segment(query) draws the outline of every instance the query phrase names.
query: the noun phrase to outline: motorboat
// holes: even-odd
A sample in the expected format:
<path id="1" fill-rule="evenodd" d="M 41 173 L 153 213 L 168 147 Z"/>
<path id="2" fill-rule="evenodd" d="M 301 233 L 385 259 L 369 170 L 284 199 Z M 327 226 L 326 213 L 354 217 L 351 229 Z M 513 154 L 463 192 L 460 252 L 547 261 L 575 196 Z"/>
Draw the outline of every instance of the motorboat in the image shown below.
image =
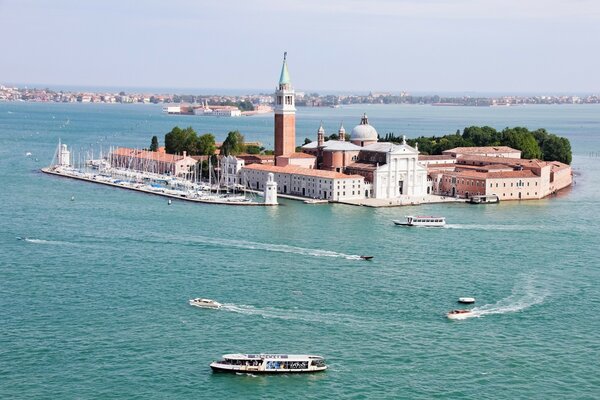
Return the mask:
<path id="1" fill-rule="evenodd" d="M 449 312 L 446 315 L 448 319 L 459 320 L 468 318 L 474 315 L 473 311 L 472 310 L 462 309 L 457 309 Z"/>
<path id="2" fill-rule="evenodd" d="M 475 298 L 471 297 L 460 297 L 458 300 L 459 303 L 466 304 L 471 304 L 475 303 Z"/>
<path id="3" fill-rule="evenodd" d="M 413 226 L 436 227 L 441 227 L 446 224 L 445 217 L 433 216 L 406 216 L 406 221 L 394 220 L 393 221 L 395 225 L 404 226 Z"/>
<path id="4" fill-rule="evenodd" d="M 222 304 L 215 301 L 215 300 L 200 298 L 196 298 L 194 299 L 190 299 L 189 302 L 190 305 L 202 308 L 211 308 L 216 309 L 221 308 Z"/>
<path id="5" fill-rule="evenodd" d="M 321 372 L 327 369 L 324 358 L 316 355 L 267 354 L 227 354 L 222 357 L 222 360 L 213 362 L 209 365 L 214 372 L 227 372 L 240 373 L 263 374 L 302 373 Z"/>
<path id="6" fill-rule="evenodd" d="M 363 260 L 371 260 L 375 257 L 374 256 L 370 256 L 362 255 L 359 257 Z"/>

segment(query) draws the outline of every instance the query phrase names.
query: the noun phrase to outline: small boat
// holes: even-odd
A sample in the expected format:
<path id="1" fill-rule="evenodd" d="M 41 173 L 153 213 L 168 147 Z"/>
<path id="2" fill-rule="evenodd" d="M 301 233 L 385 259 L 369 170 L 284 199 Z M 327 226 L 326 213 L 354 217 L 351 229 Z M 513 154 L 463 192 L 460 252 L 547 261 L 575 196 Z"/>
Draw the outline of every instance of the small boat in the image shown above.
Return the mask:
<path id="1" fill-rule="evenodd" d="M 26 152 L 25 155 L 26 156 L 28 157 L 32 155 L 32 153 L 30 152 Z"/>
<path id="2" fill-rule="evenodd" d="M 222 360 L 213 362 L 209 365 L 214 372 L 230 372 L 235 373 L 264 374 L 299 373 L 307 373 L 325 371 L 327 368 L 323 357 L 315 355 L 299 355 L 277 354 L 228 354 L 223 356 Z"/>
<path id="3" fill-rule="evenodd" d="M 168 201 L 168 205 L 171 205 L 172 204 L 172 200 L 170 198 Z"/>
<path id="4" fill-rule="evenodd" d="M 460 297 L 458 300 L 459 303 L 466 304 L 471 304 L 475 303 L 475 298 L 471 297 Z"/>
<path id="5" fill-rule="evenodd" d="M 359 257 L 363 260 L 371 260 L 375 257 L 374 256 L 370 256 L 362 255 Z"/>
<path id="6" fill-rule="evenodd" d="M 395 225 L 404 226 L 415 226 L 436 227 L 440 227 L 445 225 L 445 217 L 425 216 L 406 216 L 407 220 L 405 222 L 398 220 L 393 220 Z"/>
<path id="7" fill-rule="evenodd" d="M 75 200 L 75 196 L 72 196 L 71 199 L 71 201 L 74 201 Z"/>
<path id="8" fill-rule="evenodd" d="M 473 311 L 472 310 L 462 309 L 458 309 L 450 311 L 446 314 L 447 318 L 456 320 L 465 319 L 470 317 L 474 315 Z"/>
<path id="9" fill-rule="evenodd" d="M 190 305 L 202 308 L 211 308 L 216 309 L 221 308 L 222 304 L 215 301 L 215 300 L 200 298 L 196 298 L 194 299 L 190 299 L 189 302 Z"/>

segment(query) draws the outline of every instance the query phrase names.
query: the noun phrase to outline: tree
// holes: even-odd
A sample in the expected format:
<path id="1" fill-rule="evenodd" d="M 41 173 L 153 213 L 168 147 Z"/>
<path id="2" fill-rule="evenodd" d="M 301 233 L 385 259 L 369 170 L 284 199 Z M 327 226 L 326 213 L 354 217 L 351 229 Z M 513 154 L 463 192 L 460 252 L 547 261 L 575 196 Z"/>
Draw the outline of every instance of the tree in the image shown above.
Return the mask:
<path id="1" fill-rule="evenodd" d="M 261 150 L 261 147 L 256 145 L 247 145 L 245 151 L 249 154 L 260 154 Z"/>
<path id="2" fill-rule="evenodd" d="M 244 152 L 245 148 L 244 137 L 238 130 L 229 132 L 227 137 L 223 143 L 221 147 L 221 154 L 226 155 L 237 155 Z"/>
<path id="3" fill-rule="evenodd" d="M 534 136 L 527 128 L 519 127 L 513 128 L 505 128 L 502 132 L 503 138 L 503 142 L 502 144 L 522 151 L 522 158 L 531 159 L 542 159 L 542 152 Z"/>
<path id="4" fill-rule="evenodd" d="M 191 155 L 196 153 L 196 143 L 198 139 L 196 133 L 191 126 L 184 129 L 182 129 L 176 126 L 170 132 L 165 135 L 165 151 L 170 154 L 181 154 L 185 151 Z"/>
<path id="5" fill-rule="evenodd" d="M 303 145 L 304 143 L 304 145 L 308 144 L 312 142 L 312 140 L 308 138 L 305 138 L 304 141 Z"/>
<path id="6" fill-rule="evenodd" d="M 153 152 L 154 152 L 158 151 L 159 145 L 158 139 L 157 136 L 153 136 L 151 140 L 151 144 L 149 150 Z"/>
<path id="7" fill-rule="evenodd" d="M 203 155 L 213 155 L 216 149 L 215 139 L 214 134 L 208 133 L 202 135 L 197 139 L 196 146 L 196 154 Z"/>
<path id="8" fill-rule="evenodd" d="M 542 145 L 543 159 L 547 161 L 558 161 L 563 163 L 570 164 L 572 160 L 572 156 L 571 147 L 570 143 L 568 139 L 563 137 L 559 137 L 553 134 L 549 134 L 547 138 Z"/>

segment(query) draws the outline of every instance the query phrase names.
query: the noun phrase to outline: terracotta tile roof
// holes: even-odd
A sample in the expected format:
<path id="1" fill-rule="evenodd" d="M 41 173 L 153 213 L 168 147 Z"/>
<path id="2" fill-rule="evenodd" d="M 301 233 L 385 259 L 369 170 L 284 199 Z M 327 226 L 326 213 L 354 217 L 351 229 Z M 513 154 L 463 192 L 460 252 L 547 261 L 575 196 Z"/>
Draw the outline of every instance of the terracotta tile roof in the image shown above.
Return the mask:
<path id="1" fill-rule="evenodd" d="M 274 155 L 256 154 L 240 154 L 235 157 L 244 158 L 254 158 L 264 160 L 272 160 L 276 157 Z"/>
<path id="2" fill-rule="evenodd" d="M 118 156 L 138 158 L 153 160 L 161 162 L 169 163 L 173 163 L 181 160 L 184 158 L 183 156 L 170 154 L 159 152 L 155 152 L 121 147 L 114 150 L 113 154 Z"/>
<path id="3" fill-rule="evenodd" d="M 487 172 L 478 171 L 474 170 L 458 170 L 456 171 L 439 171 L 444 175 L 458 178 L 481 179 L 492 179 L 515 178 L 534 178 L 539 176 L 534 174 L 531 170 L 509 171 Z M 431 174 L 435 171 L 430 171 Z"/>
<path id="4" fill-rule="evenodd" d="M 488 173 L 471 170 L 464 170 L 460 171 L 445 171 L 444 170 L 443 175 L 459 178 L 481 179 L 485 179 L 488 177 Z"/>
<path id="5" fill-rule="evenodd" d="M 457 166 L 457 164 L 453 163 L 447 163 L 443 164 L 432 164 L 427 166 L 429 170 L 434 170 L 442 168 L 444 169 L 451 168 L 456 168 Z M 464 166 L 467 167 L 471 167 L 469 166 Z"/>
<path id="6" fill-rule="evenodd" d="M 453 159 L 455 158 L 450 155 L 423 155 L 419 154 L 418 158 L 419 162 L 421 160 L 427 161 L 425 160 L 451 160 L 449 159 L 455 160 Z"/>
<path id="7" fill-rule="evenodd" d="M 570 165 L 556 161 L 549 162 L 550 165 L 553 172 L 558 171 L 565 169 L 570 168 Z"/>
<path id="8" fill-rule="evenodd" d="M 534 178 L 539 176 L 534 174 L 531 170 L 523 170 L 519 171 L 515 171 L 493 172 L 488 172 L 488 178 L 492 179 L 507 178 Z"/>
<path id="9" fill-rule="evenodd" d="M 444 151 L 443 153 L 469 154 L 486 153 L 520 153 L 522 151 L 511 148 L 507 146 L 484 146 L 480 147 L 458 147 Z"/>
<path id="10" fill-rule="evenodd" d="M 374 163 L 359 162 L 355 162 L 355 163 L 350 164 L 346 167 L 360 170 L 373 171 L 377 169 L 377 165 Z"/>
<path id="11" fill-rule="evenodd" d="M 333 171 L 321 170 L 305 168 L 289 165 L 283 167 L 271 165 L 259 164 L 253 164 L 243 167 L 243 169 L 263 171 L 275 173 L 283 173 L 307 176 L 322 178 L 337 179 L 363 179 L 363 177 L 359 175 L 348 175 Z"/>
<path id="12" fill-rule="evenodd" d="M 317 158 L 313 155 L 311 155 L 306 153 L 298 152 L 294 152 L 289 155 L 285 156 L 278 156 L 277 158 L 281 157 L 284 158 L 292 159 L 293 158 L 312 158 L 310 159 Z"/>

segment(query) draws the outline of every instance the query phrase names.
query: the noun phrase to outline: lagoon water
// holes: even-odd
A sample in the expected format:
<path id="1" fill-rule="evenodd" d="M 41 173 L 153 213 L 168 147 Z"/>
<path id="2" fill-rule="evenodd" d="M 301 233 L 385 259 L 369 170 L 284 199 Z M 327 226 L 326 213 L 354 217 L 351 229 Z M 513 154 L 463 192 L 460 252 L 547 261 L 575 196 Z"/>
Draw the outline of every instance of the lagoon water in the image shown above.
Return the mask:
<path id="1" fill-rule="evenodd" d="M 495 399 L 534 398 L 591 399 L 600 397 L 600 105 L 538 106 L 495 108 L 408 106 L 354 106 L 337 109 L 298 109 L 298 140 L 314 136 L 322 119 L 328 134 L 335 132 L 341 120 L 349 132 L 365 110 L 381 135 L 391 131 L 412 136 L 450 133 L 469 125 L 544 127 L 572 140 L 576 185 L 557 196 L 540 201 L 510 202 L 487 206 L 433 205 L 410 208 L 375 209 L 337 205 L 310 206 L 287 200 L 278 208 L 212 206 L 174 202 L 170 207 L 164 198 L 44 175 L 37 170 L 50 163 L 58 138 L 76 149 L 102 145 L 148 146 L 152 134 L 161 136 L 177 124 L 224 138 L 228 130 L 239 129 L 249 139 L 272 146 L 272 116 L 227 119 L 163 115 L 158 105 L 127 105 L 0 103 L 0 398 L 13 398 L 328 398 Z M 282 352 L 324 354 L 331 368 L 323 374 L 299 376 L 257 376 L 213 374 L 207 364 L 224 354 L 234 352 Z M 412 213 L 446 215 L 449 226 L 443 229 L 407 229 L 394 226 L 390 220 Z M 449 322 L 444 316 L 459 296 L 475 296 L 478 318 Z M 186 300 L 201 295 L 227 304 L 221 311 L 190 308 Z M 376 256 L 372 262 L 355 260 L 362 253 Z"/>

